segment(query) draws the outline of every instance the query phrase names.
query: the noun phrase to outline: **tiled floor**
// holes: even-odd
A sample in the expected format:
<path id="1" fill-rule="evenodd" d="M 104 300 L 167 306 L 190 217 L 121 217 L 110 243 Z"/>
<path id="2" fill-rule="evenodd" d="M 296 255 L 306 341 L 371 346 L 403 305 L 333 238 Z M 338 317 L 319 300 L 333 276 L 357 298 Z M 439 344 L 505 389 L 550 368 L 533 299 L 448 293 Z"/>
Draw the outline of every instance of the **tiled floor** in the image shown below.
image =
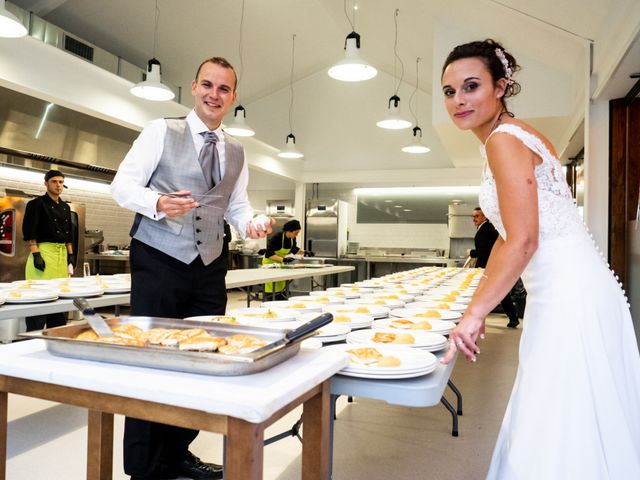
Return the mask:
<path id="1" fill-rule="evenodd" d="M 424 409 L 399 407 L 382 402 L 356 398 L 351 405 L 343 398 L 339 399 L 336 425 L 334 475 L 335 480 L 416 479 L 455 480 L 484 478 L 497 432 L 515 374 L 518 344 L 520 332 L 505 328 L 505 316 L 493 315 L 490 319 L 481 357 L 477 364 L 469 364 L 460 359 L 452 377 L 464 395 L 464 416 L 460 418 L 460 435 L 457 439 L 450 435 L 451 417 L 442 406 Z M 86 411 L 82 409 L 11 395 L 9 411 L 8 454 L 7 479 L 12 480 L 79 480 L 85 478 L 86 448 Z M 291 480 L 300 478 L 300 443 L 297 438 L 289 437 L 265 448 L 265 479 Z M 203 459 L 220 463 L 222 459 L 222 436 L 202 432 L 192 445 L 192 451 Z M 117 416 L 115 421 L 114 480 L 128 479 L 122 470 L 122 417 Z M 300 416 L 298 409 L 267 429 L 267 437 L 289 429 Z M 231 293 L 229 308 L 245 306 L 245 298 L 239 293 Z"/>

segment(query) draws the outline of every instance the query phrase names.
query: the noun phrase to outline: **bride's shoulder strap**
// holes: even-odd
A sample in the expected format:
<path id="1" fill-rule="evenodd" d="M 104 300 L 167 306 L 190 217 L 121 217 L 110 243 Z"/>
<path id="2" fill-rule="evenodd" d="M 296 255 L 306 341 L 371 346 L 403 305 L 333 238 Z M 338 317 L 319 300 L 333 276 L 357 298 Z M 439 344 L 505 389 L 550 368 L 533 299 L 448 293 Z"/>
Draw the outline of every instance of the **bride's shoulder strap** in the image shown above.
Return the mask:
<path id="1" fill-rule="evenodd" d="M 501 124 L 496 127 L 487 138 L 485 144 L 494 133 L 504 133 L 512 135 L 517 138 L 544 161 L 548 158 L 553 158 L 553 156 L 544 143 L 540 138 L 532 133 L 527 131 L 518 125 L 507 123 Z"/>

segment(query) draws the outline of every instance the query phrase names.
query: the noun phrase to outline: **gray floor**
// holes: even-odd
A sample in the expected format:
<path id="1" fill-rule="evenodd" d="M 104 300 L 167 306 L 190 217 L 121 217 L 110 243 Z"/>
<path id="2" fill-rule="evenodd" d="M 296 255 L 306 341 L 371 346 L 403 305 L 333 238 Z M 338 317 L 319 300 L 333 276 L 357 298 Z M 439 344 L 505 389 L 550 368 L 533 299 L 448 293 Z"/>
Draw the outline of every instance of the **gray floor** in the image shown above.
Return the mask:
<path id="1" fill-rule="evenodd" d="M 520 330 L 506 329 L 506 316 L 492 315 L 488 319 L 487 337 L 481 345 L 482 352 L 477 363 L 471 364 L 459 359 L 452 378 L 463 394 L 464 414 L 460 419 L 460 437 L 451 437 L 451 416 L 442 406 L 427 408 L 408 408 L 389 405 L 383 402 L 356 398 L 350 405 L 344 398 L 339 399 L 335 436 L 334 480 L 409 479 L 433 479 L 441 480 L 482 479 L 486 474 L 495 440 L 515 375 Z M 85 478 L 86 446 L 86 412 L 82 409 L 11 395 L 9 401 L 8 459 L 7 476 L 9 480 L 37 479 L 56 480 L 79 480 Z M 291 437 L 266 447 L 264 479 L 291 480 L 300 478 L 300 442 Z M 222 454 L 222 441 L 219 435 L 200 433 L 191 450 L 203 459 L 220 462 Z M 121 469 L 122 417 L 115 417 L 114 480 L 128 479 Z M 267 437 L 288 429 L 299 417 L 300 411 L 294 411 L 267 430 Z M 232 292 L 230 308 L 244 306 L 244 297 Z"/>

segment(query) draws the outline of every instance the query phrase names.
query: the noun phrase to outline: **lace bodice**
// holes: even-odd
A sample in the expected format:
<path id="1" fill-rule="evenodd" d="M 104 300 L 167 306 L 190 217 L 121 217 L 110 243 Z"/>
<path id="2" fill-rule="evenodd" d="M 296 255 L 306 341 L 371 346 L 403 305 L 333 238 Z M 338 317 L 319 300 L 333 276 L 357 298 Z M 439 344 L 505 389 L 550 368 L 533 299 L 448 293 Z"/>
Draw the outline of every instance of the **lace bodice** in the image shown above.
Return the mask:
<path id="1" fill-rule="evenodd" d="M 501 124 L 491 133 L 502 132 L 515 136 L 542 159 L 542 163 L 536 166 L 535 171 L 538 193 L 539 233 L 539 242 L 565 236 L 584 231 L 584 225 L 579 214 L 559 161 L 549 150 L 543 141 L 535 135 L 514 124 Z M 495 180 L 488 164 L 484 144 L 480 148 L 484 160 L 483 177 L 479 195 L 480 205 L 485 215 L 492 222 L 503 238 L 506 238 L 506 232 L 500 215 Z"/>

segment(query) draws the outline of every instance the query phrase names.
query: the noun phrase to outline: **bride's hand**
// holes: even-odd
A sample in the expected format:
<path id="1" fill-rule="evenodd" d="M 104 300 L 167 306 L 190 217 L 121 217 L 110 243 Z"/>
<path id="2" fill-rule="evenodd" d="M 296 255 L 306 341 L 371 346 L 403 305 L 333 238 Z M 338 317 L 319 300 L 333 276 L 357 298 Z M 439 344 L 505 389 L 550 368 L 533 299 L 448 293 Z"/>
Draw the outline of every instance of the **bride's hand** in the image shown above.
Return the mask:
<path id="1" fill-rule="evenodd" d="M 484 339 L 485 319 L 465 314 L 462 319 L 449 336 L 449 348 L 441 363 L 448 364 L 454 357 L 458 350 L 464 354 L 467 359 L 472 362 L 476 362 L 476 355 L 480 353 L 480 350 L 476 343 L 478 336 Z"/>

